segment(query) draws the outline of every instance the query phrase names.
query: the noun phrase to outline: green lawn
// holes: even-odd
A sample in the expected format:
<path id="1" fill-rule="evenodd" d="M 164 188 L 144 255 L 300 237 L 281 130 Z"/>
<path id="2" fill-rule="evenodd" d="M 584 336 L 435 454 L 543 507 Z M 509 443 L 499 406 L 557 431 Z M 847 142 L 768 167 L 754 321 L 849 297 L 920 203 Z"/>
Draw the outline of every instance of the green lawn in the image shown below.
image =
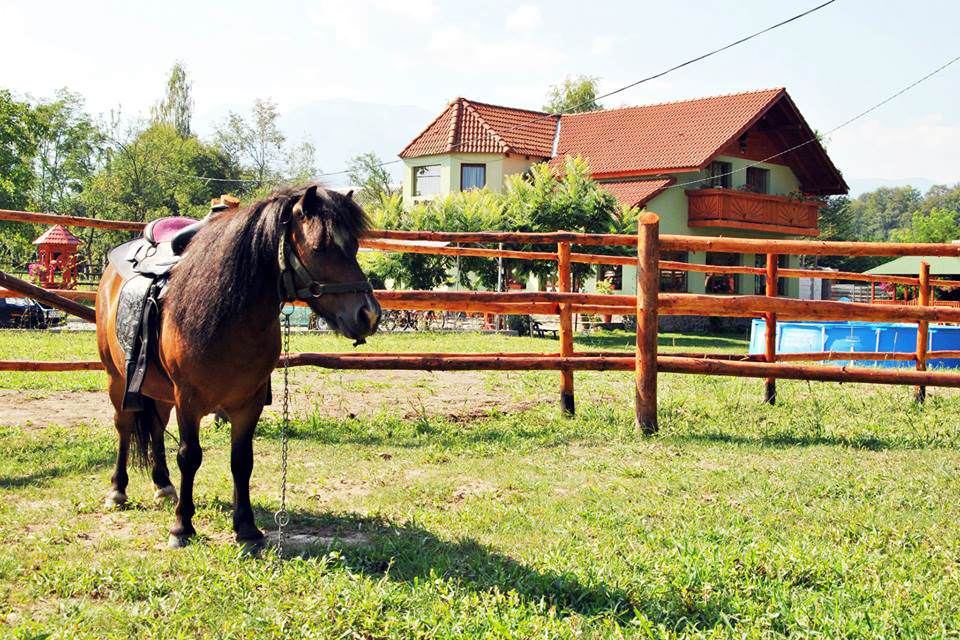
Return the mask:
<path id="1" fill-rule="evenodd" d="M 294 532 L 315 541 L 286 558 L 245 556 L 232 543 L 227 428 L 210 425 L 204 432 L 204 459 L 197 485 L 199 543 L 178 552 L 163 549 L 173 509 L 154 506 L 147 476 L 133 473 L 126 511 L 109 511 L 100 506 L 110 480 L 114 442 L 109 425 L 0 427 L 0 637 L 310 637 L 314 638 L 587 637 L 828 637 L 832 638 L 953 637 L 960 635 L 960 401 L 954 392 L 934 390 L 924 408 L 910 403 L 910 388 L 781 382 L 778 407 L 761 403 L 763 381 L 663 375 L 660 384 L 660 435 L 644 438 L 633 434 L 631 373 L 577 373 L 578 416 L 559 418 L 556 408 L 557 373 L 481 373 L 479 382 L 509 403 L 522 399 L 543 401 L 520 412 L 452 416 L 426 413 L 405 419 L 388 403 L 370 417 L 340 419 L 298 414 L 290 449 L 290 491 Z M 556 350 L 556 341 L 485 336 L 376 336 L 366 349 L 408 351 Z M 261 528 L 273 529 L 272 512 L 277 506 L 280 443 L 276 423 L 265 419 L 258 436 L 252 494 Z M 0 357 L 93 358 L 93 335 L 0 333 Z M 49 393 L 100 388 L 101 373 L 0 375 L 0 389 L 29 388 Z M 665 335 L 662 349 L 745 351 L 742 339 Z M 630 349 L 632 335 L 612 333 L 578 339 L 579 348 Z M 294 350 L 350 349 L 347 343 L 326 337 L 296 335 Z M 339 383 L 338 375 L 295 371 L 301 384 L 317 384 L 317 394 Z"/>

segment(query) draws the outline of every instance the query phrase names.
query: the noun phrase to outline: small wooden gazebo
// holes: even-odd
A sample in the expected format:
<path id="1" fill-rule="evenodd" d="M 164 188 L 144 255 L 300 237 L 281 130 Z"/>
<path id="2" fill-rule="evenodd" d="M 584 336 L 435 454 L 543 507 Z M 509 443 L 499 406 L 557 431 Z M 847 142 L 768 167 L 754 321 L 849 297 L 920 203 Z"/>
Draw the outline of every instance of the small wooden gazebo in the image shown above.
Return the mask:
<path id="1" fill-rule="evenodd" d="M 77 252 L 81 241 L 60 224 L 51 227 L 32 243 L 38 247 L 38 262 L 31 266 L 39 285 L 45 288 L 54 289 L 74 289 L 77 281 Z"/>

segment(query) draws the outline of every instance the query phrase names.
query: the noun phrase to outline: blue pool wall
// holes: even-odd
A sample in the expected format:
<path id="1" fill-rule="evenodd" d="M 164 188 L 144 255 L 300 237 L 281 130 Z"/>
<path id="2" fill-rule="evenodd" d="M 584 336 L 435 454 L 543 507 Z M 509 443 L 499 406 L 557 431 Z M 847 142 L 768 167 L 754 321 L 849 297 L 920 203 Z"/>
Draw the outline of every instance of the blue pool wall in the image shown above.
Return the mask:
<path id="1" fill-rule="evenodd" d="M 777 321 L 776 353 L 847 352 L 889 352 L 916 353 L 917 325 L 908 323 Z M 960 326 L 930 325 L 928 350 L 960 350 Z M 749 354 L 763 354 L 765 350 L 765 320 L 753 319 L 751 327 Z M 830 361 L 836 365 L 853 364 L 860 366 L 878 366 L 900 368 L 915 368 L 915 361 L 895 361 L 885 360 L 847 361 Z M 960 368 L 960 359 L 941 359 L 928 360 L 928 367 Z"/>

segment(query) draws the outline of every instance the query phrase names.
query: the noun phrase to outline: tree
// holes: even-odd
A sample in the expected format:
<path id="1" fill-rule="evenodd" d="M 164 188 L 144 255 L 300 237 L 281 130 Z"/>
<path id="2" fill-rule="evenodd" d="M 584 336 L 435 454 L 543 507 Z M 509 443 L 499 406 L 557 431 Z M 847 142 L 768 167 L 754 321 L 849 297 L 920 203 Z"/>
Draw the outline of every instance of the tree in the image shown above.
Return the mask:
<path id="1" fill-rule="evenodd" d="M 588 163 L 580 157 L 566 157 L 563 176 L 558 180 L 547 163 L 535 164 L 527 175 L 517 174 L 508 177 L 506 184 L 503 215 L 505 225 L 512 230 L 527 232 L 545 232 L 561 230 L 588 233 L 608 233 L 613 225 L 623 222 L 621 206 L 613 195 L 599 186 L 591 177 Z M 536 275 L 542 283 L 553 273 L 553 266 L 543 262 L 522 261 L 509 264 L 521 279 L 528 275 Z M 594 265 L 574 264 L 571 269 L 575 279 L 580 279 L 595 270 Z M 533 245 L 522 249 L 533 251 L 550 250 L 540 245 Z"/>
<path id="2" fill-rule="evenodd" d="M 870 192 L 862 194 L 850 202 L 850 214 L 855 225 L 851 231 L 854 235 L 851 239 L 870 241 L 884 241 L 889 239 L 894 230 L 908 225 L 912 214 L 922 207 L 922 196 L 918 190 L 910 186 L 903 187 L 882 187 Z"/>
<path id="3" fill-rule="evenodd" d="M 258 99 L 254 103 L 248 120 L 239 114 L 231 112 L 215 133 L 215 142 L 225 155 L 238 161 L 259 183 L 280 181 L 279 168 L 282 160 L 285 137 L 278 128 L 279 113 L 276 104 L 269 100 Z"/>
<path id="4" fill-rule="evenodd" d="M 0 90 L 0 208 L 21 209 L 27 205 L 31 188 L 34 182 L 33 163 L 37 150 L 37 142 L 38 124 L 36 114 L 29 102 L 18 100 L 7 90 Z"/>
<path id="5" fill-rule="evenodd" d="M 192 84 L 188 78 L 185 66 L 182 62 L 177 62 L 172 69 L 167 83 L 166 96 L 151 109 L 153 120 L 158 123 L 169 124 L 185 139 L 191 137 L 191 124 L 194 102 L 191 94 Z"/>
<path id="6" fill-rule="evenodd" d="M 90 178 L 101 165 L 104 159 L 106 140 L 99 128 L 85 111 L 83 97 L 62 88 L 53 101 L 39 103 L 36 108 L 37 128 L 37 152 L 34 165 L 35 179 L 31 193 L 31 206 L 42 211 L 55 211 L 67 214 L 77 214 L 77 198 Z"/>
<path id="7" fill-rule="evenodd" d="M 598 78 L 584 75 L 579 75 L 574 77 L 568 76 L 561 84 L 551 86 L 547 97 L 548 103 L 542 107 L 544 111 L 555 114 L 566 113 L 576 113 L 592 111 L 602 109 L 602 105 L 597 101 L 598 89 Z"/>
<path id="8" fill-rule="evenodd" d="M 356 200 L 364 207 L 377 205 L 381 204 L 394 193 L 389 172 L 384 169 L 380 159 L 373 151 L 355 157 L 348 162 L 347 173 L 350 184 L 357 187 Z"/>
<path id="9" fill-rule="evenodd" d="M 16 99 L 8 90 L 0 90 L 0 208 L 13 209 L 26 209 L 29 203 L 31 191 L 35 183 L 33 164 L 37 151 L 38 122 L 35 111 L 28 102 Z M 0 263 L 10 266 L 21 266 L 33 253 L 33 248 L 30 244 L 34 236 L 34 226 L 17 223 L 4 223 L 0 237 Z"/>
<path id="10" fill-rule="evenodd" d="M 925 195 L 922 205 L 922 211 L 928 212 L 936 208 L 947 209 L 953 211 L 960 217 L 960 183 L 952 185 L 939 184 L 931 186 Z"/>
<path id="11" fill-rule="evenodd" d="M 933 243 L 947 243 L 960 238 L 960 224 L 957 223 L 957 211 L 941 208 L 934 208 L 929 213 L 915 212 L 912 216 L 910 226 L 897 231 L 894 236 L 897 241 L 906 242 Z"/>
<path id="12" fill-rule="evenodd" d="M 314 178 L 318 173 L 316 165 L 316 147 L 310 140 L 304 140 L 299 146 L 289 151 L 286 158 L 286 174 L 289 179 L 296 181 L 306 181 Z"/>

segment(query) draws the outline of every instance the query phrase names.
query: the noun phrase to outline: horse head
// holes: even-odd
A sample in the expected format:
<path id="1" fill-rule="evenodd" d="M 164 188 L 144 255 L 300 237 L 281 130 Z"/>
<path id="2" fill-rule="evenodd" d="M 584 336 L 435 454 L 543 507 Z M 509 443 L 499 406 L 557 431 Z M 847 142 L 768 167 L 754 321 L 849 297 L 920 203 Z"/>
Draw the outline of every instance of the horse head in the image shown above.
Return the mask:
<path id="1" fill-rule="evenodd" d="M 352 193 L 342 194 L 310 185 L 289 211 L 281 214 L 282 233 L 280 255 L 282 284 L 287 298 L 302 300 L 334 330 L 348 338 L 360 341 L 376 332 L 380 317 L 381 309 L 357 260 L 360 238 L 366 228 L 366 218 L 362 208 L 352 199 Z"/>

